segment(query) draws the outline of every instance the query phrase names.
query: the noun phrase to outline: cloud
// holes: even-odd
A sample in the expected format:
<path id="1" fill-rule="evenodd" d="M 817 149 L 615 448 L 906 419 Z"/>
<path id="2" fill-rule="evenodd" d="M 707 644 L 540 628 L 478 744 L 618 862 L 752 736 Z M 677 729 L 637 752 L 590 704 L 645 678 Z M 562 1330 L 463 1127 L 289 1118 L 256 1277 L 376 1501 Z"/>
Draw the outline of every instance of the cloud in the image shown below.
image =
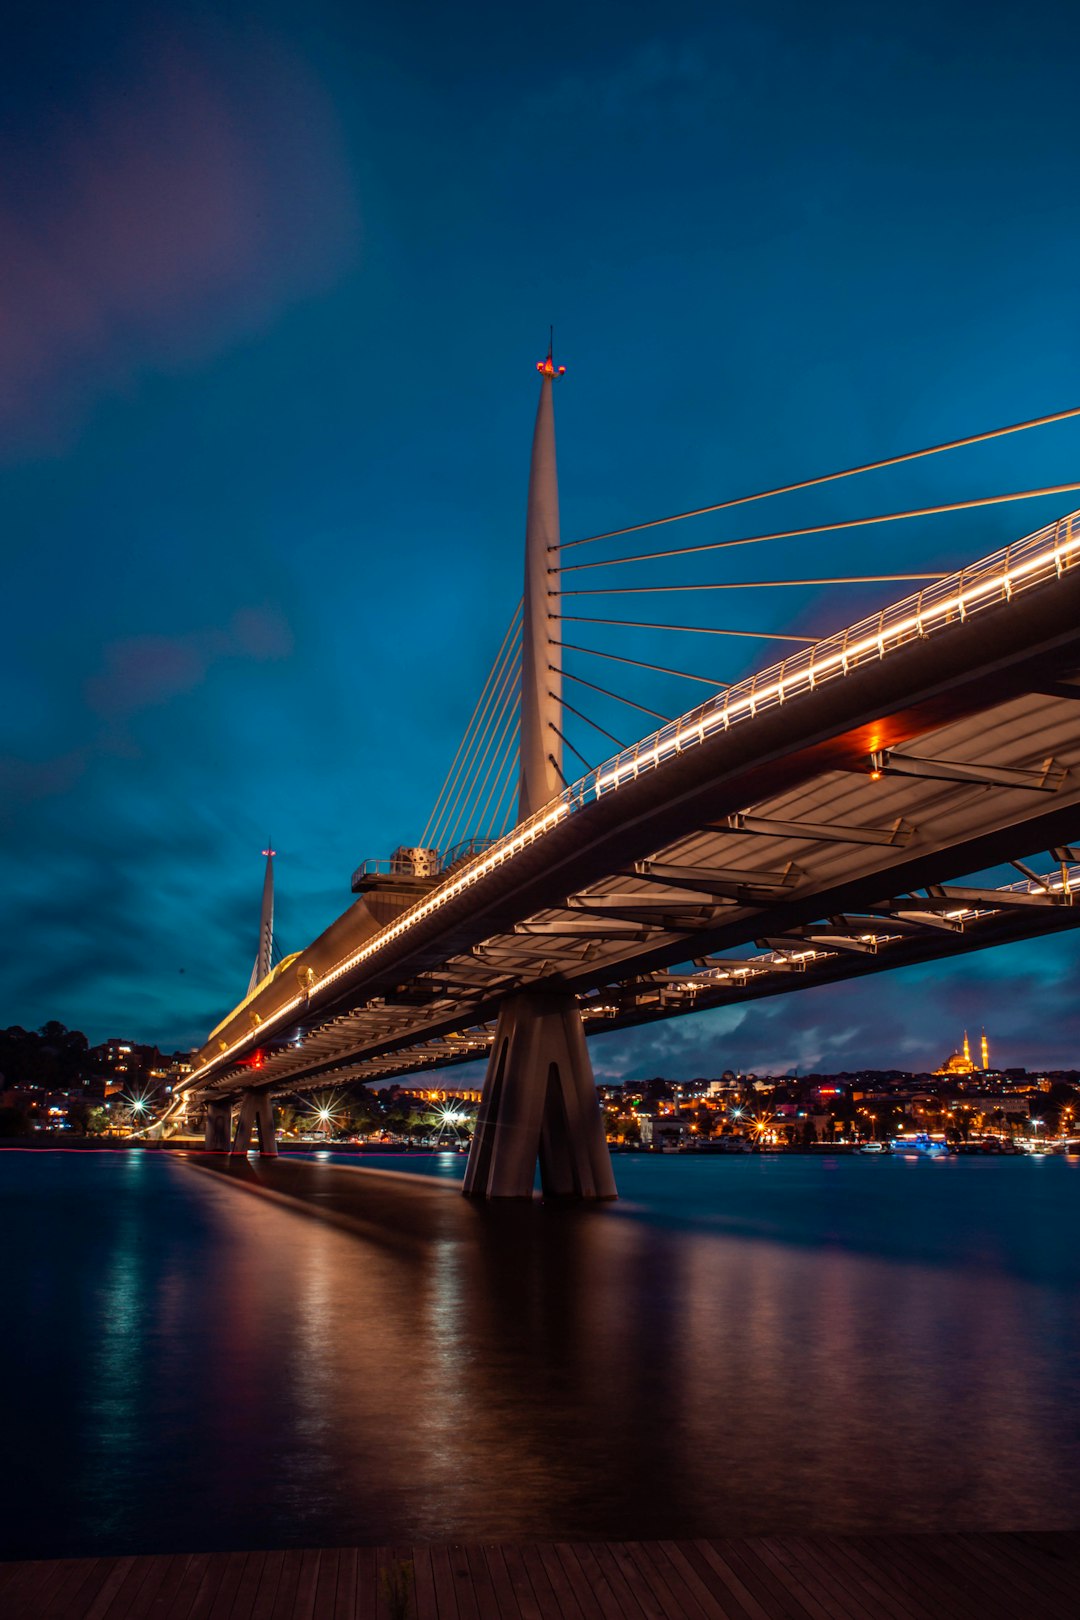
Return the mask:
<path id="1" fill-rule="evenodd" d="M 146 635 L 126 639 L 104 648 L 102 669 L 86 682 L 85 695 L 89 707 L 101 716 L 120 716 L 155 706 L 200 684 L 213 664 L 230 657 L 243 657 L 260 662 L 287 657 L 294 648 L 290 627 L 278 610 L 266 607 L 239 610 L 226 628 L 176 636 Z"/>
<path id="2" fill-rule="evenodd" d="M 87 75 L 87 90 L 41 129 L 10 128 L 0 143 L 0 423 L 20 449 L 31 439 L 62 443 L 86 408 L 102 394 L 127 391 L 145 367 L 185 366 L 267 322 L 285 305 L 333 283 L 356 257 L 356 217 L 341 142 L 329 104 L 295 56 L 286 57 L 263 35 L 215 39 L 190 32 L 118 42 L 107 73 Z"/>

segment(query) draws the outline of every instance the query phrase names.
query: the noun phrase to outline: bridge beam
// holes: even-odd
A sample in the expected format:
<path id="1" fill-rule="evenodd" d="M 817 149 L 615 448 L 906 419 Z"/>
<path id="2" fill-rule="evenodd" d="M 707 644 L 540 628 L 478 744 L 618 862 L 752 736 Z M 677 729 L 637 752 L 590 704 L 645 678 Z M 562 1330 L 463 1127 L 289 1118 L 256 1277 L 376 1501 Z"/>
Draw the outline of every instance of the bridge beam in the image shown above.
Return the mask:
<path id="1" fill-rule="evenodd" d="M 614 1199 L 617 1195 L 602 1115 L 577 1002 L 570 994 L 526 991 L 507 998 L 500 1010 L 464 1183 L 464 1195 L 479 1198 L 532 1198 L 538 1161 L 543 1195 L 548 1198 Z"/>
<path id="2" fill-rule="evenodd" d="M 205 1149 L 210 1152 L 228 1152 L 230 1148 L 232 1127 L 232 1103 L 227 1099 L 212 1100 L 206 1103 L 205 1132 Z"/>
<path id="3" fill-rule="evenodd" d="M 257 1133 L 259 1153 L 266 1156 L 277 1156 L 277 1146 L 271 1097 L 268 1092 L 244 1092 L 241 1098 L 239 1114 L 231 1150 L 234 1154 L 246 1154 L 251 1148 L 253 1137 Z"/>

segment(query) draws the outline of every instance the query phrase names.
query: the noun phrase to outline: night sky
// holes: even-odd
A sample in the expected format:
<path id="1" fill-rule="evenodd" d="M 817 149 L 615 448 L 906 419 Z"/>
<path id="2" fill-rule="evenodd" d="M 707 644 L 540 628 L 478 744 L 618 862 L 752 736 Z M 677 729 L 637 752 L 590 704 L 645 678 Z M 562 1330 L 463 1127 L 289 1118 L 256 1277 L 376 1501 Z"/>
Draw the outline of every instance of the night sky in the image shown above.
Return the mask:
<path id="1" fill-rule="evenodd" d="M 549 322 L 568 373 L 557 399 L 564 539 L 1079 404 L 1076 4 L 766 4 L 542 6 L 330 3 L 154 6 L 13 7 L 0 66 L 0 452 L 4 521 L 0 1023 L 69 1025 L 179 1047 L 198 1041 L 245 989 L 256 942 L 263 846 L 271 835 L 278 857 L 278 937 L 297 950 L 346 906 L 355 864 L 418 837 L 518 593 L 529 440 Z M 1067 938 L 596 1041 L 598 1073 L 694 1075 L 734 1067 L 924 1066 L 986 1024 L 999 1063 L 1078 1064 L 1077 941 Z M 1071 424 L 660 534 L 673 544 L 1080 478 L 1080 425 Z M 943 566 L 975 558 L 1078 504 L 1068 495 L 809 544 L 747 549 L 733 577 Z M 882 595 L 737 593 L 728 622 L 818 631 L 849 621 Z M 767 656 L 736 642 L 709 665 L 728 679 Z M 695 702 L 693 688 L 659 694 L 667 713 Z"/>

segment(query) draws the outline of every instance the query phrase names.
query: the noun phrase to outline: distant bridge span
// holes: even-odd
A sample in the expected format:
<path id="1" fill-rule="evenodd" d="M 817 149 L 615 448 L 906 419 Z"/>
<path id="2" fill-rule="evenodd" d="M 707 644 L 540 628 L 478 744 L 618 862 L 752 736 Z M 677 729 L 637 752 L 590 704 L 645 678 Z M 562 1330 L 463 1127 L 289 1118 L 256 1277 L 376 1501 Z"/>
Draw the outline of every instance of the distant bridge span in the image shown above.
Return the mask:
<path id="1" fill-rule="evenodd" d="M 613 1196 L 582 1035 L 1062 930 L 1080 921 L 1073 899 L 1080 872 L 1070 841 L 1080 833 L 1080 529 L 1075 513 L 725 691 L 560 791 L 533 794 L 534 809 L 492 846 L 442 875 L 393 875 L 253 989 L 198 1052 L 188 1091 L 208 1103 L 211 1138 L 224 1147 L 233 1103 L 242 1099 L 240 1148 L 257 1120 L 269 1134 L 268 1095 L 333 1082 L 379 1080 L 494 1053 L 467 1188 L 491 1196 L 528 1193 L 538 1152 L 548 1191 Z M 1040 866 L 1006 889 L 957 878 L 1035 855 Z M 537 634 L 523 666 L 522 713 L 556 653 Z M 543 393 L 530 500 L 530 532 L 536 525 L 537 454 L 545 454 Z M 544 706 L 533 721 L 534 777 L 543 767 Z M 724 955 L 758 943 L 758 956 Z"/>

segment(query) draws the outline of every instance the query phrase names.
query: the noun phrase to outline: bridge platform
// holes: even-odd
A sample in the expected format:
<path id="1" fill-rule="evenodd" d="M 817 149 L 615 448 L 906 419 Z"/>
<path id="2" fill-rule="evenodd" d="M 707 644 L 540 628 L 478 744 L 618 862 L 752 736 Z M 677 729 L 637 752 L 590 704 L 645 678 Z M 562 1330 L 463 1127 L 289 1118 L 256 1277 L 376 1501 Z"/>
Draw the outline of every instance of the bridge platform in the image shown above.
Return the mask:
<path id="1" fill-rule="evenodd" d="M 856 1537 L 804 1536 L 623 1543 L 457 1544 L 97 1558 L 0 1564 L 0 1614 L 7 1620 L 321 1620 L 559 1620 L 832 1620 L 1071 1620 L 1080 1610 L 1080 1534 L 1003 1533 Z M 394 1602 L 394 1584 L 408 1601 Z"/>

